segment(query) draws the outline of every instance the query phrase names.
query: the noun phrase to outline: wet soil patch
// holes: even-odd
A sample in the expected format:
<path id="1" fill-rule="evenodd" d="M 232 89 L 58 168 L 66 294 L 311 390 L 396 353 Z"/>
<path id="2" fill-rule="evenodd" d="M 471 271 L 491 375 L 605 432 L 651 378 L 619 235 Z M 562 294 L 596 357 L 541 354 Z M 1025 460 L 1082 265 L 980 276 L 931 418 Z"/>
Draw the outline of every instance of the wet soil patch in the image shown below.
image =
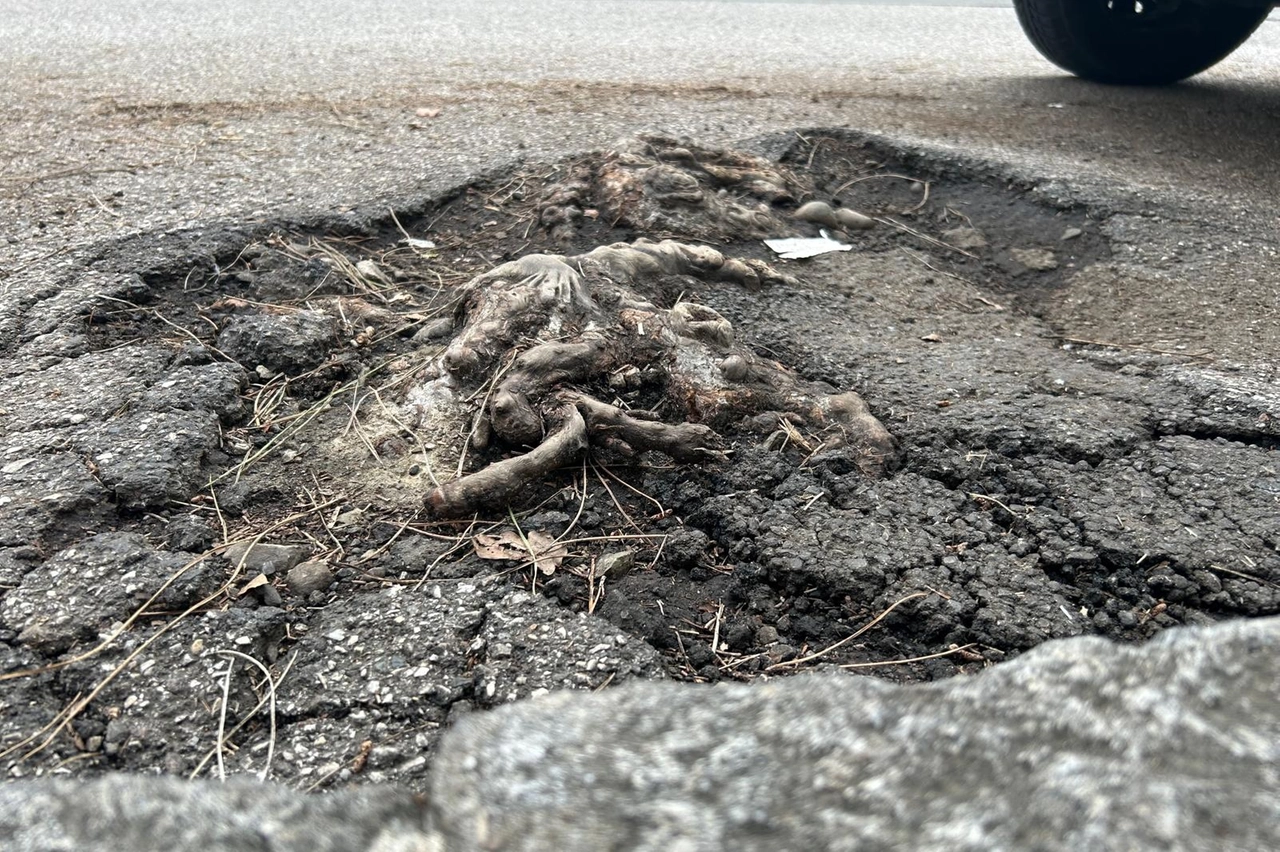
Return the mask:
<path id="1" fill-rule="evenodd" d="M 629 149 L 514 167 L 434 199 L 359 221 L 284 223 L 204 235 L 166 235 L 103 254 L 92 267 L 113 282 L 53 330 L 62 354 L 6 376 L 6 503 L 0 507 L 1 763 L 11 775 L 62 770 L 265 771 L 303 787 L 422 778 L 438 731 L 458 715 L 557 688 L 602 689 L 631 677 L 756 680 L 830 665 L 905 682 L 947 677 L 992 665 L 1048 639 L 1087 633 L 1138 641 L 1168 626 L 1280 612 L 1280 524 L 1274 377 L 1233 366 L 1065 341 L 1035 316 L 1037 303 L 1110 254 L 1099 213 L 1041 205 L 1030 187 L 949 161 L 925 160 L 845 135 L 806 133 L 772 145 L 777 156 L 761 167 L 681 140 L 648 139 Z M 440 518 L 423 501 L 440 483 L 525 454 L 529 447 L 466 440 L 486 391 L 476 391 L 454 425 L 411 420 L 412 404 L 448 350 L 475 323 L 468 283 L 503 264 L 540 253 L 578 259 L 603 245 L 647 238 L 707 245 L 757 275 L 667 271 L 644 285 L 650 306 L 704 305 L 729 324 L 745 358 L 780 364 L 804 386 L 858 394 L 896 441 L 897 454 L 881 471 L 818 422 L 773 411 L 717 417 L 718 456 L 696 463 L 600 446 L 521 489 L 509 505 Z M 854 248 L 792 263 L 776 260 L 761 236 L 817 237 L 822 225 L 791 216 L 811 199 L 869 215 L 874 228 L 830 233 Z M 583 384 L 619 410 L 673 415 L 667 385 L 620 367 Z M 302 564 L 241 547 L 233 543 L 294 545 Z M 437 446 L 465 439 L 457 467 L 440 468 Z M 765 280 L 763 262 L 793 280 Z"/>

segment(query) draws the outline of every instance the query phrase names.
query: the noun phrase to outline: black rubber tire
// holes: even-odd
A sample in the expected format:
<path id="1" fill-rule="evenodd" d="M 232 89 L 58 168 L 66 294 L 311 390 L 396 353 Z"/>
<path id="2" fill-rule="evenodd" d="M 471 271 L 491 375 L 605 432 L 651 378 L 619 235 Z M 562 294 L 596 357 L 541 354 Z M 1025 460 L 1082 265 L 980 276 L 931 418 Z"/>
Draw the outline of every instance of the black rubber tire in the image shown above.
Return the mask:
<path id="1" fill-rule="evenodd" d="M 1268 15 L 1272 6 L 1250 6 L 1210 0 L 1146 0 L 1144 13 L 1135 13 L 1134 0 L 1013 0 L 1017 16 L 1028 38 L 1045 58 L 1077 76 L 1102 83 L 1134 85 L 1161 85 L 1176 82 L 1201 72 L 1222 60 L 1246 40 Z"/>

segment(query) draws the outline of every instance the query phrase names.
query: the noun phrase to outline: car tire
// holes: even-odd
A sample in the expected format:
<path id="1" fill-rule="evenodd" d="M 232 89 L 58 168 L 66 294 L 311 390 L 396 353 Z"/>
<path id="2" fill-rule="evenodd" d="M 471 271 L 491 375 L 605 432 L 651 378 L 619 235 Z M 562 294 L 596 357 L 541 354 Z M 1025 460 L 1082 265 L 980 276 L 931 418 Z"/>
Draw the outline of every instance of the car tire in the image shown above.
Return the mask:
<path id="1" fill-rule="evenodd" d="M 1018 19 L 1032 44 L 1051 62 L 1081 78 L 1109 84 L 1160 85 L 1179 81 L 1207 69 L 1235 50 L 1267 18 L 1271 7 L 1196 0 L 1013 0 Z"/>

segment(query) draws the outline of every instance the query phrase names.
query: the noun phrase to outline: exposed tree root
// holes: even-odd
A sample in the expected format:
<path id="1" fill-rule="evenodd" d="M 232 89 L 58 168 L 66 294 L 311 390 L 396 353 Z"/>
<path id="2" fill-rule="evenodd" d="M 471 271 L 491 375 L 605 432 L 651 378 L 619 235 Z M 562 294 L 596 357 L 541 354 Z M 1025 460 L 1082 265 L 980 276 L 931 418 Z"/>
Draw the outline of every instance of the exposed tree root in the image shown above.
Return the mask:
<path id="1" fill-rule="evenodd" d="M 783 220 L 778 213 L 779 207 L 792 206 L 812 188 L 778 164 L 738 151 L 698 146 L 690 141 L 653 135 L 623 144 L 608 154 L 595 170 L 582 170 L 567 181 L 547 188 L 540 211 L 540 220 L 555 238 L 571 238 L 586 209 L 598 209 L 609 221 L 647 233 L 675 233 L 687 238 L 705 239 L 759 237 L 779 234 Z"/>
<path id="2" fill-rule="evenodd" d="M 474 473 L 438 487 L 428 493 L 426 502 L 439 515 L 449 517 L 465 516 L 485 507 L 507 503 L 524 488 L 544 478 L 554 470 L 576 459 L 587 446 L 586 424 L 574 405 L 563 405 L 556 414 L 562 423 L 539 446 L 524 454 L 492 464 Z"/>
<path id="3" fill-rule="evenodd" d="M 659 451 L 680 462 L 700 462 L 722 455 L 714 448 L 720 444 L 719 436 L 708 425 L 692 423 L 668 424 L 658 421 L 653 413 L 644 411 L 645 417 L 638 416 L 638 412 L 627 413 L 618 408 L 580 394 L 572 394 L 575 404 L 587 422 L 592 440 L 614 450 L 630 455 L 640 451 Z"/>
<path id="4" fill-rule="evenodd" d="M 587 445 L 626 455 L 655 451 L 687 464 L 717 458 L 722 442 L 717 430 L 758 427 L 771 432 L 780 415 L 821 432 L 824 446 L 851 445 L 866 473 L 876 476 L 895 454 L 894 441 L 857 395 L 804 381 L 778 362 L 760 357 L 738 345 L 731 324 L 711 308 L 682 300 L 667 309 L 659 306 L 666 291 L 686 292 L 692 278 L 735 281 L 751 287 L 794 282 L 763 262 L 734 260 L 707 246 L 642 240 L 605 246 L 577 256 L 531 255 L 502 265 L 473 279 L 463 290 L 464 325 L 434 364 L 429 380 L 409 392 L 421 432 L 446 435 L 468 422 L 470 447 L 483 450 L 491 442 L 513 449 L 532 448 L 433 489 L 426 501 L 440 516 L 459 516 L 513 502 L 554 469 L 574 462 Z"/>

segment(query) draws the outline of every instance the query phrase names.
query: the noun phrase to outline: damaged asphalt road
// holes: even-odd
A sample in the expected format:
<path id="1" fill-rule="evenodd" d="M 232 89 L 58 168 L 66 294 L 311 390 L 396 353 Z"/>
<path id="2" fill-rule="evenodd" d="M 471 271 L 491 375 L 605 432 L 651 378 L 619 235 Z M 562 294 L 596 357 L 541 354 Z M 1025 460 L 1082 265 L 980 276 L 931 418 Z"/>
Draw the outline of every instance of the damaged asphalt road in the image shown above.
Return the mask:
<path id="1" fill-rule="evenodd" d="M 671 35 L 647 3 L 607 4 L 615 14 L 583 23 L 593 37 L 521 51 L 533 39 L 501 3 L 443 11 L 417 31 L 384 11 L 353 22 L 343 4 L 307 6 L 315 28 L 279 29 L 182 13 L 200 37 L 174 66 L 164 23 L 150 49 L 136 49 L 145 16 L 85 39 L 71 16 L 47 26 L 34 5 L 14 17 L 2 62 L 28 85 L 4 93 L 0 301 L 0 768 L 12 779 L 126 770 L 189 777 L 253 774 L 305 791 L 390 782 L 425 790 L 440 736 L 462 718 L 561 689 L 608 692 L 625 681 L 756 682 L 824 668 L 904 683 L 974 681 L 1048 640 L 1090 635 L 1132 644 L 1168 629 L 1280 614 L 1280 384 L 1274 142 L 1280 85 L 1257 80 L 1279 60 L 1269 23 L 1233 65 L 1169 91 L 1109 91 L 1056 77 L 1023 46 L 1008 10 L 687 3 L 690 25 Z M 830 394 L 857 393 L 896 442 L 897 457 L 882 473 L 827 423 L 765 408 L 705 414 L 720 438 L 715 461 L 691 465 L 607 443 L 463 522 L 434 515 L 421 500 L 439 482 L 526 451 L 518 442 L 479 441 L 479 411 L 528 339 L 493 354 L 494 371 L 439 410 L 431 379 L 450 384 L 451 345 L 488 316 L 459 295 L 473 278 L 533 252 L 579 257 L 600 246 L 649 238 L 705 242 L 759 275 L 662 274 L 639 282 L 620 312 L 687 307 L 739 347 L 709 387 L 750 381 L 767 362 Z M 814 198 L 876 217 L 874 228 L 840 234 L 853 251 L 780 262 L 725 204 L 739 203 L 777 236 L 816 237 L 819 226 L 790 214 Z M 622 410 L 681 420 L 658 360 L 613 367 L 584 387 Z M 609 44 L 665 36 L 691 46 L 662 70 Z M 621 162 L 655 205 L 631 216 L 609 194 Z M 213 94 L 207 82 L 231 42 L 258 59 Z M 958 56 L 920 48 L 962 22 L 984 35 Z M 445 32 L 487 32 L 483 56 L 439 54 Z M 549 16 L 607 5 L 548 1 Z M 304 74 L 283 58 L 310 51 Z"/>

